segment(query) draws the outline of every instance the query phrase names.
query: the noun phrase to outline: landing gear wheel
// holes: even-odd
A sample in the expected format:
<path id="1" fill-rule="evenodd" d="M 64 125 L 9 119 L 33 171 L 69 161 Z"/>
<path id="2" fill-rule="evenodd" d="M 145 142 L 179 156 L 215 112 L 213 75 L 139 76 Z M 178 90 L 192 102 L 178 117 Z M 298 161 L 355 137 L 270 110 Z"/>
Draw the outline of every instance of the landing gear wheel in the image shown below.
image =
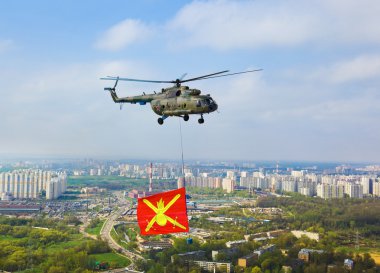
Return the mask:
<path id="1" fill-rule="evenodd" d="M 189 115 L 187 114 L 185 114 L 183 118 L 185 120 L 183 121 L 188 121 L 189 119 Z"/>
<path id="2" fill-rule="evenodd" d="M 164 122 L 165 121 L 161 118 L 158 118 L 158 122 L 161 126 Z"/>
<path id="3" fill-rule="evenodd" d="M 205 123 L 204 122 L 204 120 L 205 119 L 202 118 L 198 119 L 198 123 L 201 124 Z"/>

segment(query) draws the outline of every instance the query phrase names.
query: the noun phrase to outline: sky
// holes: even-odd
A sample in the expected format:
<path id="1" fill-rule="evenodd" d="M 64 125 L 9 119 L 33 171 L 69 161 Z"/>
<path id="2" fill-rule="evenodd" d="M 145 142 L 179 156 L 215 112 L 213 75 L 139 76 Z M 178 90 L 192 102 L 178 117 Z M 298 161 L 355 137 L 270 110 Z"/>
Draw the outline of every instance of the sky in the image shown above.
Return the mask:
<path id="1" fill-rule="evenodd" d="M 237 160 L 380 162 L 380 2 L 376 0 L 313 0 L 197 1 L 175 1 L 153 0 L 127 1 L 117 0 L 49 1 L 4 0 L 0 12 L 0 157 L 27 156 L 94 157 L 136 159 L 181 159 L 180 127 L 182 131 L 184 159 Z M 228 69 L 233 73 L 250 69 L 264 69 L 259 72 L 200 81 L 190 82 L 189 86 L 212 96 L 219 106 L 218 111 L 204 116 L 206 122 L 201 125 L 197 123 L 198 116 L 191 116 L 188 122 L 175 118 L 168 118 L 162 126 L 158 125 L 156 116 L 148 105 L 143 106 L 125 104 L 121 111 L 103 87 L 112 86 L 112 82 L 98 80 L 107 75 L 152 80 L 173 80 L 186 73 L 188 78 Z M 120 82 L 116 90 L 121 97 L 148 93 L 169 86 L 164 84 Z"/>

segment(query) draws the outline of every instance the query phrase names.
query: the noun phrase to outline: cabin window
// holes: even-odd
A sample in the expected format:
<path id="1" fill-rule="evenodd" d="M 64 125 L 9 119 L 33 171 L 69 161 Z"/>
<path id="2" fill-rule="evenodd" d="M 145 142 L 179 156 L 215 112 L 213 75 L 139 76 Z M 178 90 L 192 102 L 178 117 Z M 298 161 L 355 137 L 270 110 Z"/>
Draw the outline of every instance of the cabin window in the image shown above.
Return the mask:
<path id="1" fill-rule="evenodd" d="M 183 108 L 186 108 L 186 104 L 187 103 L 183 104 Z"/>
<path id="2" fill-rule="evenodd" d="M 197 107 L 200 107 L 201 105 L 201 103 L 199 99 L 196 104 Z"/>

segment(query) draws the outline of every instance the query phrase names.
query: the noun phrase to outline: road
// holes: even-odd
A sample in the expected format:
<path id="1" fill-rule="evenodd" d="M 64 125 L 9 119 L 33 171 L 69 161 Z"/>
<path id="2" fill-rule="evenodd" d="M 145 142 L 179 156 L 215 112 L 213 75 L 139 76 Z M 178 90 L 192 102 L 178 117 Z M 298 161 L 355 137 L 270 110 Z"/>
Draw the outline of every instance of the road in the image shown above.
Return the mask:
<path id="1" fill-rule="evenodd" d="M 117 221 L 117 220 L 128 207 L 129 205 L 124 198 L 120 198 L 119 200 L 124 200 L 118 203 L 119 208 L 111 213 L 109 217 L 104 224 L 100 232 L 101 238 L 107 242 L 109 246 L 117 252 L 120 253 L 125 256 L 129 259 L 131 260 L 131 265 L 128 267 L 132 268 L 133 266 L 133 261 L 139 259 L 141 259 L 146 260 L 141 256 L 139 255 L 127 250 L 121 246 L 112 238 L 111 233 L 112 230 Z"/>

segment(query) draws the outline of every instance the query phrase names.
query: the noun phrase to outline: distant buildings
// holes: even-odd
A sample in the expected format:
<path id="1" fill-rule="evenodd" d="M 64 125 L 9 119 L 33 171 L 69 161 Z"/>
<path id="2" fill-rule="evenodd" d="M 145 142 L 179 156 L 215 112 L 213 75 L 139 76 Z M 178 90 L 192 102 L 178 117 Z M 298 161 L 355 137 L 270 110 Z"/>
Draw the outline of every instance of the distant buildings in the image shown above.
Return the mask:
<path id="1" fill-rule="evenodd" d="M 80 192 L 84 194 L 93 194 L 102 193 L 106 192 L 106 189 L 105 188 L 93 187 L 86 187 L 82 188 Z"/>
<path id="2" fill-rule="evenodd" d="M 186 185 L 189 186 L 193 187 L 210 188 L 222 188 L 222 178 L 218 177 L 214 177 L 200 176 L 199 177 L 189 176 L 190 177 L 186 177 Z"/>
<path id="3" fill-rule="evenodd" d="M 39 198 L 42 192 L 46 192 L 46 199 L 49 200 L 58 198 L 62 193 L 66 191 L 67 185 L 67 175 L 64 173 L 60 173 L 51 171 L 33 170 L 16 170 L 16 171 L 0 173 L 0 197 L 9 199 L 10 194 L 13 198 L 20 199 L 34 199 Z"/>
<path id="4" fill-rule="evenodd" d="M 349 269 L 347 270 L 352 270 L 354 265 L 354 264 L 353 260 L 349 259 L 345 259 L 344 262 L 344 268 Z"/>
<path id="5" fill-rule="evenodd" d="M 40 212 L 42 208 L 40 206 L 36 205 L 22 205 L 12 204 L 14 205 L 8 204 L 0 204 L 0 213 L 9 214 L 18 214 L 23 213 L 21 214 L 34 213 L 38 213 Z"/>
<path id="6" fill-rule="evenodd" d="M 316 240 L 318 243 L 319 239 L 319 234 L 317 233 L 304 231 L 298 230 L 292 230 L 291 232 L 295 237 L 299 239 L 300 238 L 303 236 L 305 236 L 309 238 L 309 239 Z"/>
<path id="7" fill-rule="evenodd" d="M 253 172 L 250 176 L 247 172 L 243 172 L 240 178 L 240 186 L 250 189 L 259 189 L 268 191 L 293 192 L 297 192 L 303 195 L 310 196 L 317 196 L 324 199 L 339 198 L 343 198 L 346 196 L 353 198 L 362 198 L 365 196 L 380 196 L 380 185 L 379 178 L 375 177 L 358 175 L 318 175 L 311 173 L 307 173 L 303 171 L 292 171 L 290 175 L 281 175 L 275 174 L 265 175 L 261 173 Z"/>
<path id="8" fill-rule="evenodd" d="M 221 255 L 225 256 L 228 260 L 229 259 L 237 253 L 239 252 L 239 250 L 236 246 L 235 248 L 230 248 L 218 250 L 212 250 L 212 259 L 213 261 L 217 261 L 218 260 L 218 256 Z"/>
<path id="9" fill-rule="evenodd" d="M 255 165 L 249 164 L 242 164 L 243 170 L 240 172 L 235 164 L 219 163 L 216 164 L 212 163 L 196 164 L 193 166 L 186 166 L 183 170 L 182 165 L 175 163 L 156 163 L 152 166 L 145 164 L 131 164 L 119 163 L 110 165 L 104 162 L 100 162 L 90 161 L 93 162 L 84 169 L 77 170 L 73 170 L 73 175 L 90 175 L 94 176 L 105 175 L 115 175 L 133 178 L 139 178 L 166 179 L 171 179 L 176 180 L 179 188 L 185 186 L 203 188 L 222 189 L 228 193 L 238 190 L 247 190 L 250 192 L 256 190 L 275 192 L 296 192 L 306 196 L 317 196 L 325 199 L 351 197 L 352 198 L 362 198 L 368 196 L 380 197 L 380 179 L 377 172 L 380 172 L 380 166 L 368 166 L 364 168 L 352 168 L 348 166 L 339 166 L 333 169 L 321 170 L 316 167 L 310 168 L 306 170 L 294 170 L 290 168 L 279 172 L 278 166 L 274 169 L 255 168 Z M 355 174 L 360 172 L 367 173 L 363 175 Z"/>
<path id="10" fill-rule="evenodd" d="M 261 247 L 253 252 L 253 253 L 257 255 L 258 259 L 262 254 L 269 252 L 273 252 L 275 249 L 275 245 L 273 244 L 269 244 L 271 245 L 266 245 Z"/>
<path id="11" fill-rule="evenodd" d="M 230 273 L 231 271 L 231 263 L 219 262 L 212 262 L 206 261 L 206 252 L 201 250 L 197 251 L 195 251 L 178 254 L 171 256 L 171 262 L 174 263 L 176 259 L 177 258 L 180 263 L 192 264 L 196 264 L 197 265 L 203 270 L 208 271 L 212 271 L 217 270 L 220 272 L 226 272 Z"/>
<path id="12" fill-rule="evenodd" d="M 379 197 L 380 197 L 380 181 L 378 182 L 374 182 L 373 185 L 373 195 Z"/>
<path id="13" fill-rule="evenodd" d="M 249 267 L 253 265 L 256 260 L 258 260 L 261 255 L 268 252 L 273 252 L 275 249 L 275 245 L 273 244 L 269 245 L 266 245 L 261 247 L 250 254 L 245 256 L 238 259 L 238 265 L 245 268 L 245 267 Z"/>
<path id="14" fill-rule="evenodd" d="M 305 261 L 305 262 L 309 262 L 312 254 L 314 253 L 321 254 L 325 251 L 321 250 L 308 249 L 304 248 L 299 251 L 298 256 L 299 259 Z"/>
<path id="15" fill-rule="evenodd" d="M 252 253 L 250 254 L 245 256 L 238 259 L 238 264 L 240 267 L 244 267 L 244 268 L 252 266 L 254 263 L 254 261 L 258 259 L 258 257 L 256 253 Z"/>
<path id="16" fill-rule="evenodd" d="M 236 247 L 245 243 L 247 243 L 247 241 L 245 240 L 238 240 L 236 241 L 230 241 L 226 242 L 226 247 L 231 248 L 232 248 Z"/>
<path id="17" fill-rule="evenodd" d="M 163 239 L 159 241 L 147 241 L 141 242 L 139 243 L 139 247 L 140 251 L 160 250 L 171 248 L 173 244 L 171 240 L 165 239 Z"/>
<path id="18" fill-rule="evenodd" d="M 228 193 L 230 193 L 234 191 L 235 185 L 235 180 L 234 180 L 230 178 L 224 178 L 222 181 L 222 186 L 223 190 L 224 190 Z"/>
<path id="19" fill-rule="evenodd" d="M 272 174 L 266 175 L 262 172 L 257 172 L 249 173 L 246 171 L 241 172 L 239 176 L 235 171 L 226 171 L 225 178 L 219 177 L 212 177 L 205 173 L 200 173 L 199 176 L 193 176 L 191 172 L 186 174 L 186 186 L 205 188 L 221 188 L 228 193 L 240 188 L 250 190 L 257 189 L 265 191 L 296 192 L 306 196 L 317 196 L 324 199 L 339 198 L 343 198 L 346 196 L 353 198 L 362 198 L 365 196 L 380 196 L 380 183 L 378 178 L 358 175 L 318 175 L 304 171 L 291 171 L 291 175 L 284 175 Z M 181 177 L 178 181 L 178 185 L 184 185 Z"/>
<path id="20" fill-rule="evenodd" d="M 206 252 L 202 250 L 197 250 L 199 251 L 195 251 L 178 254 L 171 256 L 171 262 L 174 263 L 175 261 L 175 257 L 177 257 L 178 258 L 180 262 L 185 262 L 197 260 L 205 260 L 206 254 Z"/>
<path id="21" fill-rule="evenodd" d="M 352 198 L 363 198 L 363 186 L 360 184 L 352 183 L 348 183 L 346 187 L 347 188 L 346 193 Z"/>
<path id="22" fill-rule="evenodd" d="M 216 272 L 217 269 L 218 271 L 219 272 L 223 272 L 230 273 L 231 271 L 231 263 L 223 262 L 217 262 L 199 261 L 193 261 L 193 263 L 197 265 L 203 270 L 211 272 Z"/>

